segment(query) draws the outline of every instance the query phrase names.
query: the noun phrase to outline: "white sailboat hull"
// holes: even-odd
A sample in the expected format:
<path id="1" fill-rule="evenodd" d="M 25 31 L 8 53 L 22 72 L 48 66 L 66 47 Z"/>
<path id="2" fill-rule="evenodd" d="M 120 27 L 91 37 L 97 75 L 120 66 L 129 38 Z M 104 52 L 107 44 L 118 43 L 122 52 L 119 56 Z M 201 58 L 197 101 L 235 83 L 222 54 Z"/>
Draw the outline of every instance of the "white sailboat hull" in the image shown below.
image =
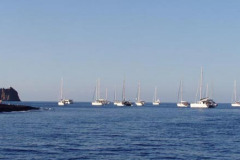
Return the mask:
<path id="1" fill-rule="evenodd" d="M 141 102 L 136 102 L 134 103 L 138 106 L 142 106 L 145 105 Z"/>
<path id="2" fill-rule="evenodd" d="M 95 106 L 101 106 L 104 105 L 100 102 L 92 102 L 92 105 Z"/>
<path id="3" fill-rule="evenodd" d="M 119 106 L 120 107 L 125 105 L 121 102 L 119 102 L 115 104 L 117 105 L 115 106 Z"/>
<path id="4" fill-rule="evenodd" d="M 69 99 L 65 99 L 64 102 L 66 104 L 73 104 L 73 100 Z"/>
<path id="5" fill-rule="evenodd" d="M 61 106 L 68 105 L 69 104 L 73 104 L 73 101 L 71 100 L 64 100 L 64 99 L 60 101 L 59 100 L 58 105 Z"/>
<path id="6" fill-rule="evenodd" d="M 119 107 L 126 106 L 132 106 L 132 103 L 128 101 L 121 101 L 123 102 L 119 102 L 115 105 Z"/>
<path id="7" fill-rule="evenodd" d="M 160 102 L 154 102 L 151 104 L 156 105 L 160 105 Z"/>
<path id="8" fill-rule="evenodd" d="M 177 106 L 180 107 L 188 107 L 188 105 L 181 103 L 177 103 Z"/>
<path id="9" fill-rule="evenodd" d="M 192 108 L 208 108 L 210 107 L 206 104 L 200 103 L 191 103 L 190 106 Z"/>
<path id="10" fill-rule="evenodd" d="M 180 107 L 188 107 L 189 105 L 190 104 L 186 101 L 179 101 L 181 102 L 177 103 L 177 106 Z"/>
<path id="11" fill-rule="evenodd" d="M 240 107 L 240 103 L 232 103 L 231 106 L 234 107 Z"/>
<path id="12" fill-rule="evenodd" d="M 59 101 L 58 104 L 58 106 L 64 106 L 66 104 L 62 101 Z"/>

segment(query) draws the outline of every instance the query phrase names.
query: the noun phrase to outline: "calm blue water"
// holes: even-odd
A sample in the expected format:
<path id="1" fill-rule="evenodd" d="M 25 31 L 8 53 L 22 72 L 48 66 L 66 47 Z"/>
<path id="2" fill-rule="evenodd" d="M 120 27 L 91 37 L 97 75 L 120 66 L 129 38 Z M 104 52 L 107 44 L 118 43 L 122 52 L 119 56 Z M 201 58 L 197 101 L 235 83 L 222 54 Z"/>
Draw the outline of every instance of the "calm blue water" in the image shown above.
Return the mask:
<path id="1" fill-rule="evenodd" d="M 88 103 L 77 103 L 64 107 L 58 107 L 56 103 L 40 102 L 25 102 L 24 104 L 41 107 L 40 111 L 0 113 L 0 159 L 98 159 L 167 159 L 232 159 L 240 159 L 240 108 L 231 108 L 229 104 L 220 104 L 216 109 L 202 109 L 178 108 L 173 104 L 162 104 L 158 107 L 149 105 L 142 107 L 137 107 L 121 108 L 112 106 L 98 107 L 93 107 Z"/>

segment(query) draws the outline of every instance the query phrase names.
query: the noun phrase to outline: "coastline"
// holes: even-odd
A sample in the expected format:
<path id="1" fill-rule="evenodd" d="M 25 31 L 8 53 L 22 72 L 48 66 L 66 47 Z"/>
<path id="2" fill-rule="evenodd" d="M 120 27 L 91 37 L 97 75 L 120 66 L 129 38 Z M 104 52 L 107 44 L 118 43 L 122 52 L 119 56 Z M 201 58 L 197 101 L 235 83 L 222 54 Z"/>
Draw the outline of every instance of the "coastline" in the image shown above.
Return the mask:
<path id="1" fill-rule="evenodd" d="M 39 108 L 35 107 L 20 105 L 6 104 L 0 104 L 0 112 L 7 112 L 18 111 L 22 111 L 35 110 L 39 110 Z"/>

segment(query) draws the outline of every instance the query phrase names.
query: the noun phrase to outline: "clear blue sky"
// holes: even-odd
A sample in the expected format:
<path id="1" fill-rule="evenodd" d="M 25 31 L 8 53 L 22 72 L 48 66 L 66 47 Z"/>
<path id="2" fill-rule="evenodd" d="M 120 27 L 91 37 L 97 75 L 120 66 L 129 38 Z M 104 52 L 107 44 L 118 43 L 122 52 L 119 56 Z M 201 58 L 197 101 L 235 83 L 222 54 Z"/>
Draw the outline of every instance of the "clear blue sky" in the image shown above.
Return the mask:
<path id="1" fill-rule="evenodd" d="M 165 102 L 176 102 L 179 80 L 184 80 L 184 98 L 189 101 L 194 101 L 200 74 L 200 66 L 204 68 L 204 83 L 213 84 L 214 92 L 214 97 L 217 102 L 231 102 L 234 78 L 238 81 L 240 87 L 240 44 L 240 0 L 203 0 L 199 1 L 187 0 L 33 0 L 0 0 L 0 56 L 1 76 L 0 81 L 1 87 L 14 87 L 19 93 L 22 101 L 57 101 L 59 97 L 60 79 L 64 77 L 64 95 L 68 98 L 72 98 L 76 101 L 91 101 L 93 95 L 96 79 L 100 77 L 102 91 L 108 88 L 109 94 L 109 99 L 112 99 L 115 85 L 117 86 L 118 94 L 120 99 L 123 77 L 126 76 L 126 96 L 133 101 L 136 96 L 138 82 L 141 81 L 142 100 L 152 101 L 154 87 L 158 85 L 158 93 L 161 100 Z"/>

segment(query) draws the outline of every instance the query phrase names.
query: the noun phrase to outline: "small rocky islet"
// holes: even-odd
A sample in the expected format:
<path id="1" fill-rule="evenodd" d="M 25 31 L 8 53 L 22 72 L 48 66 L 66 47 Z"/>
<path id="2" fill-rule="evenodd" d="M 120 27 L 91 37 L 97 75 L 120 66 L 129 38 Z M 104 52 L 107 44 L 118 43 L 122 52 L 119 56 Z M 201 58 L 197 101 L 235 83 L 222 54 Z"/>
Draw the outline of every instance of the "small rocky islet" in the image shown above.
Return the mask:
<path id="1" fill-rule="evenodd" d="M 19 111 L 23 111 L 34 110 L 38 110 L 39 108 L 28 106 L 22 105 L 18 105 L 4 104 L 0 104 L 0 112 L 6 112 Z"/>
<path id="2" fill-rule="evenodd" d="M 5 104 L 1 102 L 12 101 L 21 101 L 18 95 L 18 92 L 13 88 L 11 87 L 6 89 L 4 88 L 0 88 L 0 112 L 4 112 L 21 111 L 36 110 L 40 109 L 36 107 L 21 105 L 7 104 Z"/>

